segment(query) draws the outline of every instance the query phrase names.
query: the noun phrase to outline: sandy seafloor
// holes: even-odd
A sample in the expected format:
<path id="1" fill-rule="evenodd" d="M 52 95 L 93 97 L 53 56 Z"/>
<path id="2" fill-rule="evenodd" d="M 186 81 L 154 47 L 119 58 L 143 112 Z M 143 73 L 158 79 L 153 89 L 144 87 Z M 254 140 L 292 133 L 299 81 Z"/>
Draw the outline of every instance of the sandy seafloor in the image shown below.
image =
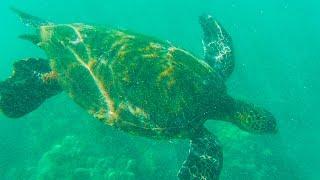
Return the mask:
<path id="1" fill-rule="evenodd" d="M 201 31 L 197 17 L 205 12 L 211 14 L 221 22 L 233 38 L 236 61 L 235 71 L 227 82 L 230 94 L 265 107 L 275 114 L 279 125 L 279 134 L 262 136 L 249 134 L 228 123 L 209 120 L 205 125 L 218 136 L 223 146 L 225 157 L 224 166 L 221 176 L 221 180 L 294 179 L 319 179 L 320 157 L 320 140 L 319 136 L 320 120 L 319 102 L 320 98 L 320 57 L 319 53 L 320 31 L 320 3 L 314 0 L 305 1 L 283 0 L 255 1 L 227 0 L 223 1 L 203 0 L 199 1 L 183 0 L 131 0 L 71 0 L 67 1 L 61 0 L 1 0 L 0 5 L 0 80 L 3 80 L 11 74 L 13 62 L 26 57 L 45 57 L 44 53 L 30 43 L 17 39 L 18 35 L 29 31 L 9 9 L 10 6 L 15 6 L 27 12 L 58 23 L 81 22 L 109 25 L 151 35 L 164 40 L 169 40 L 176 45 L 188 50 L 198 56 L 202 57 Z M 0 114 L 0 179 L 138 179 L 176 179 L 176 174 L 188 151 L 188 141 L 157 141 L 129 135 L 106 126 L 91 117 L 63 93 L 48 100 L 37 110 L 20 119 L 12 120 Z"/>

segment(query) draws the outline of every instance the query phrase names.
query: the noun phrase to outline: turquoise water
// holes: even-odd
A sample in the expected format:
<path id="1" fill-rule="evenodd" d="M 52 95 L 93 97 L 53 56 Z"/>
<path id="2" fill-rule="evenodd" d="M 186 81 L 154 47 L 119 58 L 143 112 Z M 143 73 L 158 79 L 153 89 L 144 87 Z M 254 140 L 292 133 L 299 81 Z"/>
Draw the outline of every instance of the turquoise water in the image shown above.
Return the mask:
<path id="1" fill-rule="evenodd" d="M 221 22 L 233 38 L 236 61 L 235 71 L 227 83 L 230 94 L 260 105 L 271 111 L 278 120 L 279 134 L 262 136 L 248 134 L 227 123 L 211 121 L 205 123 L 212 133 L 216 134 L 224 147 L 225 159 L 221 179 L 319 179 L 320 143 L 318 132 L 320 115 L 319 108 L 320 77 L 319 44 L 320 39 L 319 4 L 314 0 L 303 3 L 289 0 L 254 1 L 226 0 L 222 2 L 205 0 L 201 1 L 138 0 L 132 1 L 104 0 L 79 1 L 45 0 L 15 1 L 4 0 L 0 2 L 1 21 L 0 38 L 0 80 L 4 80 L 11 74 L 13 62 L 26 57 L 46 57 L 42 51 L 28 42 L 20 40 L 17 36 L 29 31 L 9 9 L 12 5 L 27 12 L 58 23 L 81 22 L 109 25 L 128 29 L 167 40 L 201 57 L 202 56 L 201 29 L 198 23 L 198 16 L 204 13 L 210 13 Z M 175 140 L 169 141 L 157 141 L 129 135 L 105 126 L 88 115 L 63 93 L 48 100 L 37 110 L 20 119 L 12 120 L 0 114 L 0 179 L 175 179 L 178 171 L 188 152 L 188 142 Z"/>

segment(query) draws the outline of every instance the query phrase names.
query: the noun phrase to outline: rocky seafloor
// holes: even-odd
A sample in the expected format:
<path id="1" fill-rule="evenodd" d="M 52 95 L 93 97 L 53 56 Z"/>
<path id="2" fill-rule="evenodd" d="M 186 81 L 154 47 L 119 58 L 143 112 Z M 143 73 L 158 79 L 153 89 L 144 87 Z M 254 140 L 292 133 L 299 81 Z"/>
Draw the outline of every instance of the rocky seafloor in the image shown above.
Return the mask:
<path id="1" fill-rule="evenodd" d="M 98 180 L 112 180 L 177 179 L 176 175 L 181 164 L 188 154 L 188 140 L 159 141 L 130 135 L 108 127 L 90 117 L 73 103 L 69 103 L 68 99 L 62 95 L 45 103 L 41 108 L 18 121 L 20 129 L 19 137 L 4 137 L 12 147 L 8 147 L 7 152 L 2 153 L 3 159 L 1 163 L 0 175 L 1 179 L 39 179 L 43 180 L 66 179 L 85 180 L 89 179 Z M 242 131 L 226 122 L 209 121 L 206 125 L 219 139 L 223 146 L 224 154 L 224 167 L 220 179 L 244 179 L 248 180 L 287 179 L 300 179 L 297 164 L 286 156 L 286 151 L 279 135 L 270 135 L 266 136 L 254 135 Z"/>

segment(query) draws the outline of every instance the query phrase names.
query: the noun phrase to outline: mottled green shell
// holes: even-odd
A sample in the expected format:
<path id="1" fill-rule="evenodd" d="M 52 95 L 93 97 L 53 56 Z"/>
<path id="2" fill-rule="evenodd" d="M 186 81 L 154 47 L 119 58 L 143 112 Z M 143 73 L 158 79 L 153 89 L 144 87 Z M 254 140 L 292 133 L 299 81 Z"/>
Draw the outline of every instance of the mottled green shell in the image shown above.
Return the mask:
<path id="1" fill-rule="evenodd" d="M 149 37 L 123 31 L 79 24 L 65 25 L 43 26 L 40 31 L 42 41 L 41 45 L 47 53 L 52 63 L 52 67 L 58 74 L 60 83 L 65 91 L 82 107 L 95 117 L 111 125 L 132 133 L 156 138 L 171 137 L 186 137 L 190 131 L 202 125 L 206 119 L 206 113 L 213 108 L 221 95 L 225 94 L 225 87 L 222 81 L 215 74 L 212 68 L 191 54 L 168 43 Z"/>

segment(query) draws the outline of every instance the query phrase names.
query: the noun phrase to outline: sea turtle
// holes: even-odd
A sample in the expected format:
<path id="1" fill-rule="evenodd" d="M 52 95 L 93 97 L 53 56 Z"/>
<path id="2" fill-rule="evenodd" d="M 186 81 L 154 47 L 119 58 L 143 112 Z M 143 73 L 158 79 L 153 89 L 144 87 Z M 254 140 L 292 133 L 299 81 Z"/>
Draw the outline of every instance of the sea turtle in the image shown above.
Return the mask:
<path id="1" fill-rule="evenodd" d="M 67 24 L 55 24 L 14 9 L 24 23 L 32 26 L 35 30 L 35 34 L 22 35 L 21 38 L 29 40 L 45 51 L 49 60 L 32 58 L 18 61 L 14 65 L 14 74 L 9 78 L 0 84 L 0 109 L 6 115 L 13 118 L 21 117 L 35 109 L 48 98 L 64 91 L 78 104 L 96 118 L 108 125 L 129 133 L 155 139 L 190 139 L 190 151 L 178 174 L 179 179 L 218 179 L 223 163 L 222 150 L 215 136 L 204 127 L 204 121 L 211 119 L 223 120 L 234 123 L 241 129 L 255 133 L 273 133 L 277 131 L 275 119 L 271 113 L 264 109 L 249 103 L 234 99 L 227 94 L 225 82 L 232 72 L 234 67 L 234 58 L 231 38 L 220 24 L 210 15 L 200 16 L 200 23 L 204 32 L 203 45 L 205 54 L 203 61 L 186 50 L 176 47 L 172 43 L 125 30 L 116 29 L 79 23 Z"/>

